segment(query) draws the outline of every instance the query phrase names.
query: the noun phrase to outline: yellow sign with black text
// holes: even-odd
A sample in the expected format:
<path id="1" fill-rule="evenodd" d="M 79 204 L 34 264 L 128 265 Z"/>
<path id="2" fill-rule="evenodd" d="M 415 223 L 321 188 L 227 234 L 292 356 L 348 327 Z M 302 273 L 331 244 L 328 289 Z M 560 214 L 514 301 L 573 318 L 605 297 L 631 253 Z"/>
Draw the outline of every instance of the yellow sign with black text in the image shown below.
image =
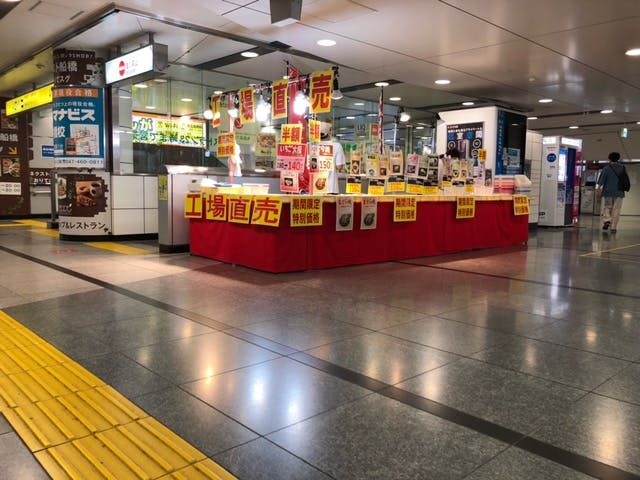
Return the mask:
<path id="1" fill-rule="evenodd" d="M 530 211 L 529 206 L 529 198 L 525 195 L 514 195 L 513 197 L 514 215 L 518 216 L 523 215 L 529 215 Z"/>
<path id="2" fill-rule="evenodd" d="M 17 114 L 46 104 L 52 103 L 52 93 L 53 83 L 37 89 L 18 97 L 11 99 L 6 102 L 6 116 Z"/>
<path id="3" fill-rule="evenodd" d="M 466 219 L 475 217 L 475 198 L 471 196 L 462 196 L 457 198 L 456 219 Z"/>
<path id="4" fill-rule="evenodd" d="M 400 197 L 396 197 L 394 200 L 394 222 L 405 222 L 416 221 L 417 217 L 417 202 L 416 197 L 408 196 L 404 196 Z"/>
<path id="5" fill-rule="evenodd" d="M 281 198 L 266 196 L 255 196 L 253 199 L 253 208 L 251 220 L 251 224 L 256 225 L 261 225 L 275 227 L 279 227 L 283 202 Z"/>
<path id="6" fill-rule="evenodd" d="M 291 212 L 290 224 L 292 227 L 315 226 L 322 226 L 322 197 L 304 196 L 306 197 L 293 197 L 291 203 Z"/>

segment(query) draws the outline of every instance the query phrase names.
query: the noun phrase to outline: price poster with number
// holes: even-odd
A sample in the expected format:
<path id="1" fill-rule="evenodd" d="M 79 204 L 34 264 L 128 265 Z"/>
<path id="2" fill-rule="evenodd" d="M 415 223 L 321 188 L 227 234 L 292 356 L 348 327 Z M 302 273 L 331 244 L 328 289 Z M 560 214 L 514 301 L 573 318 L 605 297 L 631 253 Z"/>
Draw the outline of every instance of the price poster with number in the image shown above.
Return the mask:
<path id="1" fill-rule="evenodd" d="M 361 210 L 361 221 L 360 230 L 372 230 L 377 228 L 377 198 L 373 197 L 362 197 Z"/>
<path id="2" fill-rule="evenodd" d="M 349 176 L 347 178 L 346 189 L 346 193 L 351 194 L 361 194 L 362 190 L 362 181 L 361 177 L 357 176 Z"/>
<path id="3" fill-rule="evenodd" d="M 334 146 L 331 144 L 319 143 L 321 144 L 312 144 L 310 147 L 310 165 L 309 170 L 312 172 L 328 172 L 333 170 L 333 153 Z"/>
<path id="4" fill-rule="evenodd" d="M 466 219 L 475 217 L 475 198 L 471 196 L 462 196 L 457 198 L 456 219 Z"/>
<path id="5" fill-rule="evenodd" d="M 407 178 L 407 185 L 406 189 L 407 193 L 414 194 L 424 194 L 424 180 L 420 178 Z"/>
<path id="6" fill-rule="evenodd" d="M 302 172 L 306 164 L 307 148 L 307 144 L 277 144 L 276 165 L 277 170 L 286 171 L 284 170 Z"/>
<path id="7" fill-rule="evenodd" d="M 336 199 L 336 231 L 349 231 L 353 230 L 353 222 L 354 200 L 352 196 L 338 196 Z"/>
<path id="8" fill-rule="evenodd" d="M 525 195 L 514 195 L 513 197 L 514 215 L 518 216 L 523 215 L 529 215 L 530 211 L 529 210 L 529 198 Z"/>
<path id="9" fill-rule="evenodd" d="M 405 181 L 404 176 L 398 175 L 393 175 L 388 178 L 387 185 L 387 191 L 395 193 L 404 192 L 405 190 Z"/>
<path id="10" fill-rule="evenodd" d="M 367 193 L 370 195 L 384 195 L 385 191 L 385 179 L 381 178 L 370 178 L 369 181 L 368 189 Z"/>

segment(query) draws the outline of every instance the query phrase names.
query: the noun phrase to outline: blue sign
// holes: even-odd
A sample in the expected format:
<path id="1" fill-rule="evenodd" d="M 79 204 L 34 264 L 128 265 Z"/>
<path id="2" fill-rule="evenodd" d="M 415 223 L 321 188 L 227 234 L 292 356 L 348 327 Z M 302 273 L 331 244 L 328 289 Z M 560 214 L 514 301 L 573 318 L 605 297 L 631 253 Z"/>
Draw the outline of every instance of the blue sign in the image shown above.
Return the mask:
<path id="1" fill-rule="evenodd" d="M 41 155 L 43 158 L 48 157 L 54 157 L 54 146 L 52 145 L 42 145 L 41 148 Z"/>
<path id="2" fill-rule="evenodd" d="M 550 163 L 552 163 L 556 161 L 557 157 L 555 153 L 549 153 L 547 156 L 547 161 Z"/>
<path id="3" fill-rule="evenodd" d="M 101 88 L 86 87 L 80 88 L 64 88 L 53 88 L 53 113 L 55 166 L 65 168 L 92 168 L 105 169 L 104 139 L 104 107 L 103 92 Z"/>

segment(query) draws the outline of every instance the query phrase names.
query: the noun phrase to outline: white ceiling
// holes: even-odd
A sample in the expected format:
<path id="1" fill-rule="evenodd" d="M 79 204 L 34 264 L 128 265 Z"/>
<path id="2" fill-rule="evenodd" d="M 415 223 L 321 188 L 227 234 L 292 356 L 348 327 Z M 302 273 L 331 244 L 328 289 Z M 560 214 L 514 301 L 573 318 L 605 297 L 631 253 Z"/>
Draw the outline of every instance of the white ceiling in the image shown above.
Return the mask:
<path id="1" fill-rule="evenodd" d="M 11 97 L 51 80 L 51 47 L 96 49 L 107 58 L 117 48 L 125 50 L 147 42 L 151 31 L 156 42 L 169 44 L 170 77 L 224 89 L 235 89 L 253 81 L 272 81 L 284 75 L 286 60 L 304 73 L 339 65 L 341 88 L 364 86 L 352 90 L 342 106 L 345 112 L 371 109 L 379 91 L 366 85 L 391 78 L 400 82 L 385 89 L 385 97 L 400 95 L 403 100 L 394 103 L 412 109 L 416 119 L 430 120 L 435 112 L 458 107 L 463 100 L 509 107 L 540 119 L 531 121 L 528 127 L 551 133 L 569 133 L 573 136 L 615 129 L 624 124 L 640 132 L 640 57 L 625 56 L 626 49 L 640 48 L 640 0 L 303 0 L 301 21 L 281 28 L 270 24 L 269 0 L 123 0 L 116 5 L 98 0 L 23 0 L 0 20 L 0 94 Z M 256 47 L 273 52 L 199 73 L 190 68 Z M 336 47 L 320 47 L 315 42 L 323 37 L 336 40 Z M 452 82 L 441 87 L 432 83 L 442 77 Z M 352 107 L 354 99 L 367 100 L 365 107 Z M 269 47 L 271 41 L 286 44 L 291 49 Z M 537 103 L 544 96 L 555 100 L 550 105 Z M 605 116 L 598 111 L 609 107 L 615 112 Z M 568 131 L 569 125 L 579 125 L 581 129 Z"/>

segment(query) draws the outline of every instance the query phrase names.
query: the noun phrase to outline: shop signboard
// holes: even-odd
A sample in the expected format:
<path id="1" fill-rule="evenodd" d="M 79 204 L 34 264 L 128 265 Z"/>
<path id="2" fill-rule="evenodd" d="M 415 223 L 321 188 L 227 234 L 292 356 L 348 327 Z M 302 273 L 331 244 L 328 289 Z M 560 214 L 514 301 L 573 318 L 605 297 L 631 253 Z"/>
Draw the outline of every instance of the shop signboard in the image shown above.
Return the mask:
<path id="1" fill-rule="evenodd" d="M 472 196 L 459 196 L 456 200 L 456 219 L 467 219 L 475 217 L 475 198 Z"/>
<path id="2" fill-rule="evenodd" d="M 249 224 L 251 217 L 251 207 L 252 197 L 243 195 L 227 195 L 228 207 L 228 222 L 234 223 Z"/>
<path id="3" fill-rule="evenodd" d="M 54 156 L 54 146 L 52 145 L 44 145 L 44 143 L 41 147 L 41 156 L 44 158 L 53 158 Z"/>
<path id="4" fill-rule="evenodd" d="M 55 167 L 60 168 L 105 168 L 104 137 L 103 92 L 101 88 L 84 87 L 80 88 L 53 88 L 53 119 Z"/>
<path id="5" fill-rule="evenodd" d="M 290 224 L 293 227 L 316 226 L 322 226 L 322 197 L 306 196 L 299 197 L 294 197 L 291 202 L 291 206 L 290 213 L 291 213 Z"/>
<path id="6" fill-rule="evenodd" d="M 352 196 L 341 196 L 336 197 L 336 231 L 349 231 L 353 230 L 353 224 L 354 200 Z"/>
<path id="7" fill-rule="evenodd" d="M 326 71 L 315 72 L 310 75 L 309 108 L 309 113 L 326 113 L 331 111 L 331 97 L 334 74 L 333 70 L 328 70 Z"/>
<path id="8" fill-rule="evenodd" d="M 12 99 L 11 99 L 6 102 L 6 115 L 9 116 L 33 109 L 34 108 L 52 103 L 52 95 L 53 83 Z"/>
<path id="9" fill-rule="evenodd" d="M 88 174 L 59 174 L 56 183 L 56 191 L 58 202 L 59 224 L 59 230 L 61 234 L 88 235 L 105 235 L 110 233 L 112 228 L 110 202 L 110 174 L 106 172 Z"/>
<path id="10" fill-rule="evenodd" d="M 142 143 L 164 145 L 170 145 L 186 147 L 204 148 L 206 144 L 206 124 L 203 120 L 195 119 L 186 120 L 182 118 L 134 112 L 132 115 L 132 130 L 134 143 Z"/>
<path id="11" fill-rule="evenodd" d="M 364 196 L 366 197 L 362 197 L 361 208 L 361 219 L 360 230 L 372 230 L 377 228 L 377 197 L 368 197 Z"/>
<path id="12" fill-rule="evenodd" d="M 101 61 L 97 59 L 94 51 L 78 50 L 72 50 L 60 48 L 53 51 L 54 73 L 54 83 L 56 87 L 67 86 L 103 86 L 103 81 Z"/>
<path id="13" fill-rule="evenodd" d="M 168 49 L 167 45 L 157 44 L 151 44 L 106 62 L 105 67 L 105 76 L 107 84 L 115 83 L 133 77 L 148 73 L 161 72 L 166 66 L 168 62 Z"/>
<path id="14" fill-rule="evenodd" d="M 255 196 L 253 199 L 253 208 L 251 220 L 251 224 L 256 225 L 261 225 L 265 226 L 278 227 L 280 223 L 283 202 L 281 198 L 270 196 Z"/>
<path id="15" fill-rule="evenodd" d="M 417 217 L 417 201 L 416 197 L 408 196 L 402 196 L 394 198 L 393 222 L 409 222 L 416 221 Z"/>

